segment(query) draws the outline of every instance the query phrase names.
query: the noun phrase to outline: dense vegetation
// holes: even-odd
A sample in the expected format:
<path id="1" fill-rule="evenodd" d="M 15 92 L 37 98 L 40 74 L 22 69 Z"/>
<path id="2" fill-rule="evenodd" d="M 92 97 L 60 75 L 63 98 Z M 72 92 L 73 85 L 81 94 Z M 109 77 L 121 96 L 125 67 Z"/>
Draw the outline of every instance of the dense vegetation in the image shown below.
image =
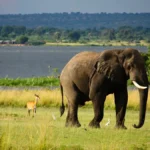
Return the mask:
<path id="1" fill-rule="evenodd" d="M 133 42 L 140 45 L 140 41 L 143 40 L 147 42 L 148 43 L 150 43 L 150 28 L 146 28 L 141 26 L 140 27 L 122 26 L 118 28 L 114 29 L 114 28 L 104 28 L 95 29 L 97 28 L 89 29 L 75 29 L 62 29 L 46 27 L 27 28 L 24 26 L 0 26 L 0 38 L 1 44 L 3 41 L 10 40 L 15 42 L 13 43 L 19 43 L 23 44 L 26 43 L 36 45 L 41 44 L 45 44 L 45 42 L 65 43 L 74 42 L 84 43 L 88 43 L 92 41 L 95 41 L 99 43 L 102 41 L 113 41 L 113 40 L 118 42 L 123 41 L 128 41 L 129 43 Z"/>
<path id="2" fill-rule="evenodd" d="M 15 78 L 17 79 L 11 78 L 7 78 L 8 77 L 4 78 L 0 78 L 0 86 L 17 86 L 15 87 L 20 86 L 18 87 L 25 86 L 31 86 L 29 87 L 37 86 L 50 87 L 54 87 L 59 85 L 59 79 L 55 77 L 40 77 L 24 78 Z"/>
<path id="3" fill-rule="evenodd" d="M 141 53 L 144 58 L 145 62 L 145 66 L 147 71 L 149 82 L 150 84 L 150 45 L 148 48 L 148 52 L 146 53 Z"/>
<path id="4" fill-rule="evenodd" d="M 99 28 L 103 27 L 110 28 L 117 28 L 121 26 L 127 26 L 138 27 L 136 26 L 150 27 L 150 13 L 101 13 L 92 13 L 94 14 L 75 12 L 77 13 L 71 12 L 73 13 L 56 13 L 30 14 L 15 14 L 17 15 L 12 14 L 4 15 L 0 15 L 0 26 L 8 25 L 25 26 L 29 28 L 33 28 L 41 26 L 44 27 L 51 27 L 67 29 L 76 29 Z"/>

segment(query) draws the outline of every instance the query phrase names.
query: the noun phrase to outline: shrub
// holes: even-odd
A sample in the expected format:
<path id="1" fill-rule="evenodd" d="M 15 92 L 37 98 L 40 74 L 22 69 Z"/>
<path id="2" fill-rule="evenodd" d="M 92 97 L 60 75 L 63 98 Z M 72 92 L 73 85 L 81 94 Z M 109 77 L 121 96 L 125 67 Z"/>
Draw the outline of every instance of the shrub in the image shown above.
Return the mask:
<path id="1" fill-rule="evenodd" d="M 17 43 L 22 44 L 24 44 L 28 41 L 28 37 L 23 35 L 20 36 L 16 39 Z"/>

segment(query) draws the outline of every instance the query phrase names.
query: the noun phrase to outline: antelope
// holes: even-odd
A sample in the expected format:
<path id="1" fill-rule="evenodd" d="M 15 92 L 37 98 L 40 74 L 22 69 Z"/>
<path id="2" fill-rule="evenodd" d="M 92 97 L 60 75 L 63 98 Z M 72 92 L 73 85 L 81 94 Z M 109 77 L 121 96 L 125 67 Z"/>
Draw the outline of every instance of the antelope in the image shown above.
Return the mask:
<path id="1" fill-rule="evenodd" d="M 36 113 L 36 105 L 38 101 L 40 98 L 37 94 L 33 95 L 35 96 L 35 101 L 33 101 L 27 102 L 27 106 L 29 117 L 30 115 L 30 111 L 33 110 L 33 118 L 35 113 Z"/>

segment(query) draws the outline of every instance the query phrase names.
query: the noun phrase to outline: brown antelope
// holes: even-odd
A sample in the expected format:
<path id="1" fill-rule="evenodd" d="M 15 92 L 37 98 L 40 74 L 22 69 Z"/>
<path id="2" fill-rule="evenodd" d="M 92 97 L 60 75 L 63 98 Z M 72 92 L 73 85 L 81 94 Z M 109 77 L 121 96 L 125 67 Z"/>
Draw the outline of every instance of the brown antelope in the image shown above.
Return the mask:
<path id="1" fill-rule="evenodd" d="M 40 98 L 37 94 L 33 95 L 35 96 L 35 101 L 33 101 L 27 102 L 27 107 L 29 116 L 30 116 L 30 112 L 32 109 L 33 113 L 33 118 L 35 113 L 36 113 L 36 105 L 38 101 Z"/>

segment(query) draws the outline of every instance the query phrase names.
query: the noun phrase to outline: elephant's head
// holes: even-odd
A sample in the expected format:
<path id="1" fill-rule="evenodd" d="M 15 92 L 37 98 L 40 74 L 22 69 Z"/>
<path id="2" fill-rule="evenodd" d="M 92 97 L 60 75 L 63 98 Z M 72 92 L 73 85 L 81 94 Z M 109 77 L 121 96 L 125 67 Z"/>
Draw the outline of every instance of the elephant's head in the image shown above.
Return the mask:
<path id="1" fill-rule="evenodd" d="M 113 82 L 115 83 L 124 84 L 126 83 L 126 78 L 124 69 L 122 65 L 121 63 L 120 65 L 120 61 L 118 56 L 119 55 L 115 53 L 115 51 L 114 51 L 107 50 L 103 51 L 98 59 L 98 60 L 95 66 L 97 72 L 100 72 L 98 73 L 103 74 L 109 79 Z"/>
<path id="2" fill-rule="evenodd" d="M 137 50 L 133 49 L 126 49 L 121 53 L 119 54 L 119 58 L 122 63 L 124 69 L 127 77 L 130 78 L 130 79 L 133 83 L 139 90 L 140 100 L 140 110 L 139 121 L 138 125 L 132 125 L 136 128 L 139 128 L 143 126 L 145 119 L 146 108 L 148 95 L 148 80 L 146 72 L 144 60 L 140 53 Z"/>
<path id="3" fill-rule="evenodd" d="M 133 83 L 139 90 L 140 100 L 140 110 L 139 121 L 138 125 L 132 125 L 136 128 L 139 128 L 143 126 L 145 119 L 146 107 L 148 95 L 148 80 L 146 72 L 144 60 L 140 53 L 137 50 L 133 49 L 126 49 L 124 50 L 110 50 L 112 51 L 107 50 L 103 52 L 102 53 L 96 66 L 97 71 L 104 74 L 113 81 L 117 83 L 117 82 L 121 84 L 126 84 L 128 79 L 130 79 Z"/>

